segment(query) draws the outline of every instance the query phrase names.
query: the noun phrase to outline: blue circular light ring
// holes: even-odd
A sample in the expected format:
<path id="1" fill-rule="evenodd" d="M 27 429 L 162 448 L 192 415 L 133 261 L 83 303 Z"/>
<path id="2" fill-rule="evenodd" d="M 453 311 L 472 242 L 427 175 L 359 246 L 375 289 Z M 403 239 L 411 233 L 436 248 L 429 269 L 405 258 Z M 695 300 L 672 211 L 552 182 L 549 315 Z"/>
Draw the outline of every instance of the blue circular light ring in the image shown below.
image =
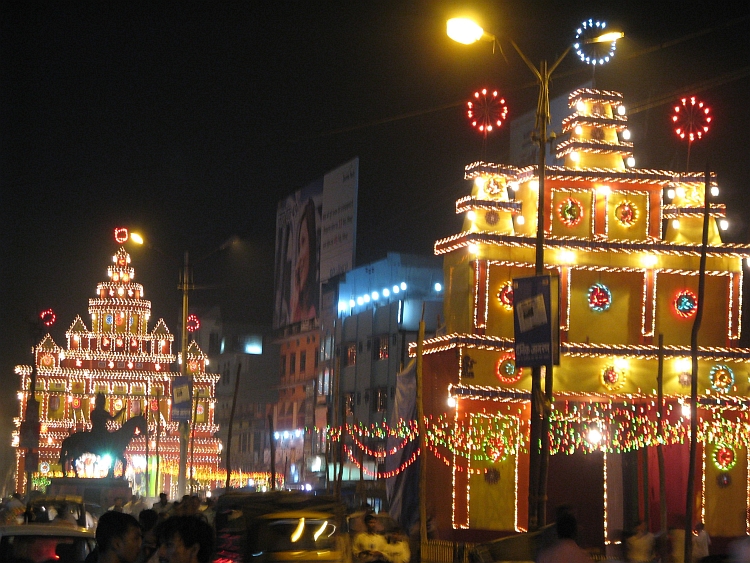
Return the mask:
<path id="1" fill-rule="evenodd" d="M 596 66 L 607 63 L 614 55 L 616 48 L 616 41 L 612 41 L 608 46 L 606 53 L 600 56 L 596 56 L 597 46 L 602 45 L 607 45 L 607 43 L 600 43 L 586 44 L 586 40 L 602 35 L 606 26 L 606 22 L 594 21 L 592 18 L 583 22 L 576 31 L 575 41 L 573 46 L 580 60 L 585 63 Z"/>
<path id="2" fill-rule="evenodd" d="M 733 371 L 729 366 L 723 364 L 719 364 L 712 367 L 710 371 L 710 382 L 713 389 L 719 392 L 725 393 L 730 391 L 733 387 L 735 383 L 735 377 Z"/>

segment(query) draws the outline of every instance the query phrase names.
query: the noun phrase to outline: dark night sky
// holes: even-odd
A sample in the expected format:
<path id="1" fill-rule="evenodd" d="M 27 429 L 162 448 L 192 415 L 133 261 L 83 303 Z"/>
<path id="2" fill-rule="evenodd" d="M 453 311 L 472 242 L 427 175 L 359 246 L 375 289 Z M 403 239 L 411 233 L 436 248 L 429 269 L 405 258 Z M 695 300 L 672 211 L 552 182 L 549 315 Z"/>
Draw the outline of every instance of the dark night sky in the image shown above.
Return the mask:
<path id="1" fill-rule="evenodd" d="M 2 217 L 0 235 L 0 483 L 10 465 L 10 420 L 17 413 L 15 364 L 30 363 L 30 323 L 41 308 L 53 307 L 59 320 L 50 332 L 59 345 L 77 313 L 89 324 L 88 304 L 114 253 L 113 228 L 122 225 L 141 231 L 160 252 L 131 248 L 136 275 L 153 307 L 152 321 L 162 317 L 176 333 L 180 296 L 175 286 L 183 251 L 202 258 L 235 234 L 243 239 L 242 247 L 213 255 L 195 267 L 195 283 L 214 287 L 194 294 L 193 304 L 220 304 L 227 316 L 270 324 L 276 201 L 357 155 L 360 159 L 357 264 L 382 258 L 388 250 L 430 254 L 434 240 L 459 231 L 453 201 L 467 192 L 462 167 L 476 160 L 502 161 L 508 153 L 507 129 L 483 143 L 464 118 L 462 103 L 483 85 L 501 89 L 514 117 L 535 107 L 537 91 L 531 74 L 506 41 L 501 40 L 507 61 L 486 42 L 465 48 L 445 36 L 445 19 L 469 9 L 496 36 L 511 35 L 533 62 L 554 59 L 571 41 L 577 25 L 592 16 L 626 32 L 613 63 L 596 71 L 597 87 L 624 92 L 638 167 L 684 170 L 687 151 L 670 130 L 671 104 L 683 95 L 696 93 L 711 106 L 716 119 L 707 139 L 692 146 L 691 169 L 703 169 L 708 160 L 717 173 L 732 224 L 730 239 L 749 243 L 744 172 L 750 123 L 750 8 L 747 2 L 654 1 L 596 2 L 508 1 L 455 3 L 394 1 L 330 2 L 79 2 L 66 9 L 28 2 L 4 3 L 0 11 L 0 172 Z M 569 55 L 556 72 L 551 95 L 560 95 L 591 78 L 591 70 Z"/>

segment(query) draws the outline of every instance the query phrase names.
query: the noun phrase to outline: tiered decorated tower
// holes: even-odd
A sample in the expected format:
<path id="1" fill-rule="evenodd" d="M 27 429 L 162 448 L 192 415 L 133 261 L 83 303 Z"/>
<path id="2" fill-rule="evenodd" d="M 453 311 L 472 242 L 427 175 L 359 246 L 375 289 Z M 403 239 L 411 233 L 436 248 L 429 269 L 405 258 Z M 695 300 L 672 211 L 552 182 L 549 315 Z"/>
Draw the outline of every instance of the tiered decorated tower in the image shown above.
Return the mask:
<path id="1" fill-rule="evenodd" d="M 24 490 L 27 471 L 32 475 L 32 485 L 44 485 L 50 478 L 64 476 L 59 463 L 61 442 L 72 433 L 90 428 L 90 416 L 97 393 L 106 395 L 106 409 L 113 415 L 124 408 L 120 423 L 133 416 L 144 415 L 148 419 L 149 437 L 135 436 L 126 453 L 128 463 L 126 468 L 116 467 L 116 475 L 123 474 L 131 483 L 134 492 L 151 495 L 166 491 L 173 498 L 176 494 L 179 453 L 178 422 L 172 420 L 173 383 L 180 371 L 172 371 L 177 358 L 172 350 L 174 338 L 161 318 L 150 332 L 148 326 L 152 303 L 144 298 L 143 285 L 134 282 L 135 273 L 125 248 L 120 246 L 113 257 L 113 263 L 108 269 L 108 280 L 97 285 L 96 297 L 89 300 L 90 330 L 78 315 L 66 333 L 67 348 L 60 348 L 48 333 L 33 349 L 36 372 L 35 395 L 39 405 L 40 434 L 37 467 L 26 467 L 26 450 L 20 447 L 19 433 L 14 434 L 13 444 L 17 447 L 17 490 Z M 212 488 L 224 480 L 219 473 L 220 443 L 214 436 L 218 429 L 214 422 L 215 385 L 220 375 L 205 372 L 209 360 L 194 341 L 188 347 L 186 372 L 193 382 L 193 410 L 195 422 L 191 427 L 193 435 L 188 457 L 188 475 L 193 475 L 196 490 Z M 110 461 L 86 454 L 76 462 L 81 476 L 93 478 L 106 476 Z M 15 368 L 21 379 L 19 428 L 26 413 L 33 366 L 22 365 Z"/>
<path id="2" fill-rule="evenodd" d="M 647 516 L 654 531 L 659 527 L 659 478 L 656 445 L 664 445 L 668 523 L 675 527 L 685 512 L 687 493 L 689 417 L 691 332 L 696 312 L 704 205 L 704 174 L 634 168 L 622 94 L 585 88 L 570 94 L 571 115 L 561 124 L 568 137 L 556 147 L 565 165 L 546 167 L 544 203 L 545 273 L 560 278 L 560 363 L 553 368 L 554 399 L 550 407 L 550 458 L 547 513 L 553 517 L 555 507 L 567 503 L 577 508 L 583 545 L 601 548 L 620 539 L 619 532 Z M 428 460 L 432 493 L 427 500 L 445 538 L 479 539 L 488 533 L 524 530 L 527 525 L 531 369 L 514 366 L 513 279 L 534 276 L 539 167 L 517 167 L 479 162 L 466 166 L 466 179 L 473 181 L 471 195 L 458 199 L 456 211 L 464 215 L 463 232 L 436 242 L 435 253 L 444 257 L 446 335 L 427 340 L 424 347 L 425 410 L 435 423 Z M 704 313 L 698 341 L 699 451 L 693 500 L 695 520 L 704 520 L 711 536 L 734 537 L 750 532 L 748 517 L 748 365 L 750 349 L 740 348 L 743 259 L 750 255 L 750 246 L 722 243 L 717 221 L 724 216 L 724 205 L 710 203 Z M 659 335 L 663 335 L 663 429 L 657 421 Z M 709 200 L 718 187 L 711 175 Z"/>

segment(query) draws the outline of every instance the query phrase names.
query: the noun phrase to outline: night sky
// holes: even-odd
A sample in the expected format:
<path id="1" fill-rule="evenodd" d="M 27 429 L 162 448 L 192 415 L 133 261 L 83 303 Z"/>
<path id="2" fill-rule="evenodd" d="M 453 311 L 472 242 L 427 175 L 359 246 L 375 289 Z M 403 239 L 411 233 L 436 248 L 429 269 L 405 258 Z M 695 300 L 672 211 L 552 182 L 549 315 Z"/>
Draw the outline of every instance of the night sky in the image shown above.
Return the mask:
<path id="1" fill-rule="evenodd" d="M 486 86 L 499 89 L 507 99 L 511 119 L 536 107 L 534 78 L 503 36 L 511 36 L 532 61 L 552 60 L 567 47 L 584 18 L 602 19 L 626 33 L 611 64 L 596 70 L 596 87 L 624 92 L 638 167 L 684 171 L 688 147 L 671 132 L 671 106 L 683 95 L 696 95 L 710 106 L 715 119 L 707 138 L 692 145 L 690 168 L 715 170 L 732 225 L 726 240 L 748 243 L 747 146 L 750 130 L 750 6 L 747 2 L 629 1 L 614 9 L 602 2 L 506 1 L 461 3 L 390 1 L 364 2 L 331 0 L 323 2 L 79 2 L 66 8 L 30 2 L 3 3 L 0 12 L 0 208 L 2 212 L 0 250 L 0 484 L 5 480 L 12 457 L 10 442 L 11 419 L 17 412 L 15 364 L 31 363 L 31 325 L 38 311 L 51 306 L 59 319 L 50 332 L 58 345 L 77 314 L 89 325 L 88 303 L 114 254 L 113 228 L 124 225 L 143 234 L 152 247 L 130 247 L 137 279 L 152 302 L 152 323 L 163 317 L 173 333 L 179 333 L 178 273 L 185 250 L 196 261 L 194 283 L 207 288 L 190 297 L 195 305 L 219 304 L 227 318 L 270 325 L 276 202 L 354 157 L 360 157 L 357 265 L 382 258 L 389 251 L 431 254 L 434 241 L 461 230 L 453 203 L 470 189 L 463 179 L 463 166 L 477 160 L 506 161 L 510 146 L 507 128 L 485 140 L 468 126 L 463 106 L 473 91 Z M 490 43 L 461 46 L 445 36 L 446 18 L 470 13 L 499 38 L 504 51 L 493 53 Z M 592 70 L 569 55 L 553 76 L 552 97 L 561 95 L 592 78 Z M 211 253 L 235 234 L 243 244 Z"/>

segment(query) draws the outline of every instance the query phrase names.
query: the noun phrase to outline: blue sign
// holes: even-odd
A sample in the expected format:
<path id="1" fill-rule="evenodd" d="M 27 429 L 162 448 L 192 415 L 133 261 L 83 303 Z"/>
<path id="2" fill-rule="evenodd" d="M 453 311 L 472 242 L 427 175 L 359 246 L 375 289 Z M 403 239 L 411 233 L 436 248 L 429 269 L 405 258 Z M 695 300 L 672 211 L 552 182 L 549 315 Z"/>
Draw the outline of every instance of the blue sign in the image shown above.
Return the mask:
<path id="1" fill-rule="evenodd" d="M 515 353 L 515 362 L 517 367 L 532 367 L 559 364 L 559 278 L 551 276 L 537 276 L 513 279 L 513 289 Z"/>
<path id="2" fill-rule="evenodd" d="M 187 422 L 191 421 L 192 409 L 192 383 L 189 377 L 185 376 L 178 376 L 173 379 L 172 390 L 172 406 L 171 417 L 172 421 Z"/>

